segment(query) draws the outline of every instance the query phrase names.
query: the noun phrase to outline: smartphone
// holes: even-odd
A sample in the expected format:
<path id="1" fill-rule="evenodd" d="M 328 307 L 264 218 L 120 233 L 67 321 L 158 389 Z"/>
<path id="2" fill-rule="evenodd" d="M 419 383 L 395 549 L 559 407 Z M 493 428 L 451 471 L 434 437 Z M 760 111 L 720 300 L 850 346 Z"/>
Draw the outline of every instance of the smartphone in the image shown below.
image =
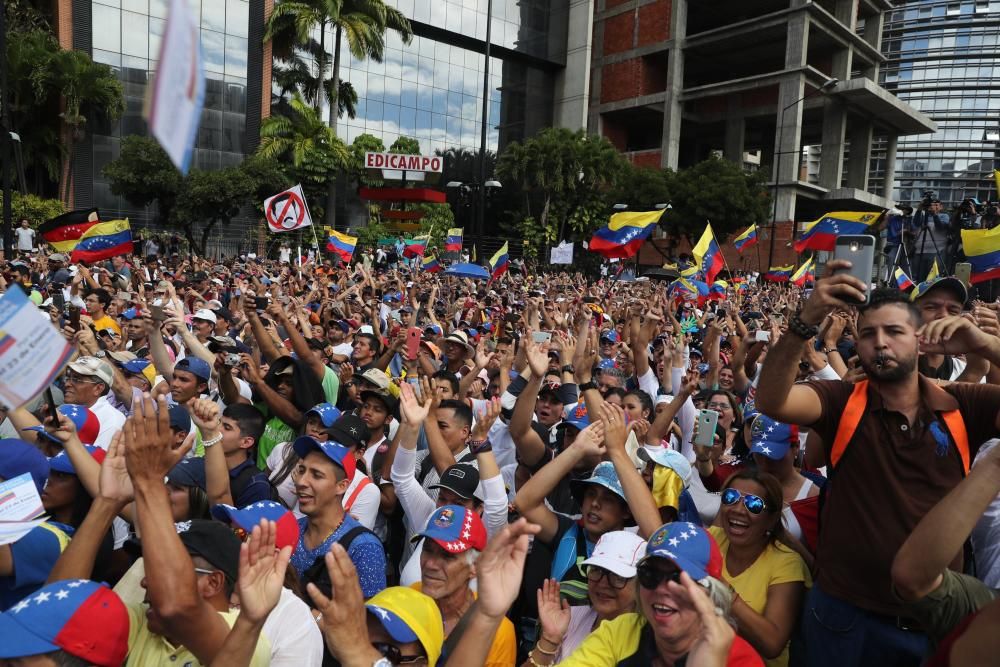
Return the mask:
<path id="1" fill-rule="evenodd" d="M 165 320 L 165 316 L 162 305 L 154 302 L 150 307 L 151 316 L 154 321 L 161 322 Z"/>
<path id="2" fill-rule="evenodd" d="M 268 303 L 268 298 L 265 296 L 256 296 L 254 299 L 255 305 L 255 309 L 259 311 L 263 311 L 267 309 Z"/>
<path id="3" fill-rule="evenodd" d="M 715 435 L 719 415 L 716 411 L 703 409 L 698 411 L 697 420 L 698 427 L 697 435 L 694 439 L 693 444 L 701 446 L 713 446 Z"/>
<path id="4" fill-rule="evenodd" d="M 80 308 L 76 306 L 70 306 L 68 310 L 68 314 L 69 326 L 75 331 L 80 331 L 81 327 L 80 317 L 81 313 Z"/>
<path id="5" fill-rule="evenodd" d="M 60 289 L 53 292 L 52 297 L 52 304 L 59 312 L 63 312 L 65 309 L 65 299 L 64 294 L 61 289 Z"/>
<path id="6" fill-rule="evenodd" d="M 422 330 L 418 327 L 411 327 L 407 330 L 406 339 L 406 355 L 408 360 L 416 360 L 418 355 L 422 336 Z"/>
<path id="7" fill-rule="evenodd" d="M 834 260 L 847 260 L 852 263 L 852 267 L 846 270 L 842 269 L 835 273 L 846 273 L 859 279 L 865 286 L 865 298 L 861 303 L 867 303 L 870 297 L 870 288 L 874 263 L 875 237 L 871 235 L 845 235 L 837 237 L 834 252 Z"/>
<path id="8" fill-rule="evenodd" d="M 770 332 L 765 330 L 757 330 L 755 336 L 755 340 L 759 342 L 770 342 Z"/>
<path id="9" fill-rule="evenodd" d="M 552 336 L 551 332 L 532 332 L 532 338 L 535 343 L 550 343 Z"/>
<path id="10" fill-rule="evenodd" d="M 955 264 L 955 276 L 968 288 L 970 284 L 972 265 L 968 262 L 961 262 Z"/>

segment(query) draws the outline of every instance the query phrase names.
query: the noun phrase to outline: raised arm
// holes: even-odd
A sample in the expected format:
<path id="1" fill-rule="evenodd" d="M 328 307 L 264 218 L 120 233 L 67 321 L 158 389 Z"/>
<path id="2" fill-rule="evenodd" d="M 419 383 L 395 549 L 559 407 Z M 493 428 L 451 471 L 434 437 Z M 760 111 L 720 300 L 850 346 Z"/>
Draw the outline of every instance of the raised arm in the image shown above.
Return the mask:
<path id="1" fill-rule="evenodd" d="M 626 451 L 625 444 L 628 431 L 625 422 L 625 414 L 620 406 L 603 403 L 600 409 L 600 420 L 603 425 L 608 456 L 613 464 L 624 492 L 629 509 L 639 528 L 639 535 L 646 539 L 662 525 L 659 509 L 648 488 Z"/>

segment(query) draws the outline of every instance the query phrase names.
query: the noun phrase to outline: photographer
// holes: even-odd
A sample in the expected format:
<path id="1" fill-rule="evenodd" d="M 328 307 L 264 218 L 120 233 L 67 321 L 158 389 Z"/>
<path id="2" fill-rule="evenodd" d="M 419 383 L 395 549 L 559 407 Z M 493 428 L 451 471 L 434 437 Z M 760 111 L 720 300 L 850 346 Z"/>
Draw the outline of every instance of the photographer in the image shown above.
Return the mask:
<path id="1" fill-rule="evenodd" d="M 909 206 L 899 206 L 899 213 L 890 213 L 887 217 L 885 244 L 883 252 L 886 256 L 887 273 L 885 279 L 887 281 L 893 281 L 893 272 L 896 264 L 900 246 L 904 243 L 905 235 L 912 227 L 913 208 Z M 900 254 L 898 261 L 898 265 L 909 274 L 911 267 L 907 265 L 906 257 Z"/>
<path id="2" fill-rule="evenodd" d="M 912 254 L 913 270 L 912 278 L 916 281 L 923 281 L 933 266 L 935 259 L 939 259 L 938 269 L 942 275 L 948 272 L 950 261 L 948 244 L 950 233 L 950 216 L 943 212 L 940 200 L 932 197 L 932 193 L 927 191 L 918 209 L 913 216 L 911 229 L 914 236 L 914 245 Z"/>

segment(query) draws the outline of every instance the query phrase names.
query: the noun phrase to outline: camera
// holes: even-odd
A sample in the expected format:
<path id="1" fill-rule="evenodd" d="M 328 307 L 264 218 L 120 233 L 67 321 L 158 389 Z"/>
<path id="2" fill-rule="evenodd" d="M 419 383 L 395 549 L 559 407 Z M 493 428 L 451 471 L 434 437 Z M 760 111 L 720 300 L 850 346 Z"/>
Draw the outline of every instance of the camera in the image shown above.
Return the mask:
<path id="1" fill-rule="evenodd" d="M 935 194 L 933 190 L 925 190 L 922 194 L 922 200 L 920 206 L 924 209 L 929 209 L 935 197 Z"/>
<path id="2" fill-rule="evenodd" d="M 240 355 L 237 353 L 226 353 L 224 364 L 228 367 L 235 367 L 240 363 L 241 359 Z"/>

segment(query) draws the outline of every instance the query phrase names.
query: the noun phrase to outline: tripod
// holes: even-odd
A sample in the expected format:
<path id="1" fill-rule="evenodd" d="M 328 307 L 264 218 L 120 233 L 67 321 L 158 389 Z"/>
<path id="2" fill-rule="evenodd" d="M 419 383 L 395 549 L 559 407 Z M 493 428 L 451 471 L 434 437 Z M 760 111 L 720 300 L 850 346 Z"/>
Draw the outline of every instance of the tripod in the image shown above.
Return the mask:
<path id="1" fill-rule="evenodd" d="M 923 250 L 927 247 L 926 241 L 929 239 L 934 251 L 933 257 L 937 262 L 939 274 L 943 276 L 949 273 L 950 269 L 945 263 L 944 258 L 934 236 L 930 232 L 927 221 L 922 224 L 913 243 L 914 255 L 919 258 L 929 253 L 916 251 Z M 892 264 L 889 268 L 889 279 L 892 279 L 896 268 L 901 266 L 899 262 L 901 253 L 912 273 L 910 277 L 916 284 L 925 280 L 933 264 L 926 266 L 921 265 L 917 267 L 911 259 L 905 239 L 898 247 Z M 919 268 L 920 272 L 915 271 Z"/>

